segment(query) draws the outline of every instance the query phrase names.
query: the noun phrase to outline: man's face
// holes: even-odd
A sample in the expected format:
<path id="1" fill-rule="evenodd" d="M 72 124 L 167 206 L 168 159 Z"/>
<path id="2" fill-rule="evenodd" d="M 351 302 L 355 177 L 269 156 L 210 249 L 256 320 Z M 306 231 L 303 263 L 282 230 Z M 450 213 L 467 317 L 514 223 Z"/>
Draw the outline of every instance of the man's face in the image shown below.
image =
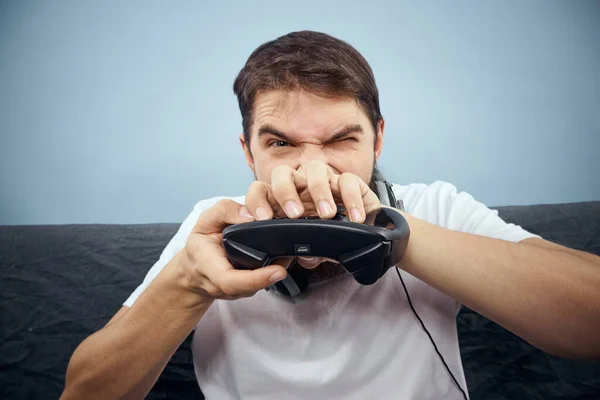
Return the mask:
<path id="1" fill-rule="evenodd" d="M 379 122 L 377 135 L 373 130 L 370 120 L 356 101 L 351 98 L 325 98 L 303 91 L 295 91 L 287 92 L 275 90 L 258 94 L 255 100 L 253 120 L 250 136 L 250 144 L 246 143 L 242 135 L 240 139 L 249 165 L 258 180 L 270 183 L 272 169 L 279 165 L 283 164 L 295 169 L 311 160 L 320 160 L 327 164 L 338 174 L 346 172 L 353 173 L 369 184 L 375 162 L 381 152 L 383 144 L 383 121 Z"/>
<path id="2" fill-rule="evenodd" d="M 359 104 L 353 98 L 326 98 L 302 91 L 285 92 L 281 91 L 268 91 L 258 95 L 255 100 L 253 124 L 251 128 L 250 143 L 246 143 L 242 134 L 240 138 L 248 164 L 253 171 L 257 180 L 271 184 L 271 172 L 277 166 L 283 164 L 295 169 L 313 160 L 321 160 L 332 168 L 335 173 L 340 174 L 345 172 L 353 173 L 369 184 L 373 173 L 374 165 L 381 152 L 383 144 L 383 119 L 378 125 L 377 135 L 373 130 L 371 122 Z M 311 261 L 293 259 L 291 269 L 300 266 L 312 270 L 308 277 L 309 283 L 321 282 L 345 273 L 339 264 L 318 259 Z"/>

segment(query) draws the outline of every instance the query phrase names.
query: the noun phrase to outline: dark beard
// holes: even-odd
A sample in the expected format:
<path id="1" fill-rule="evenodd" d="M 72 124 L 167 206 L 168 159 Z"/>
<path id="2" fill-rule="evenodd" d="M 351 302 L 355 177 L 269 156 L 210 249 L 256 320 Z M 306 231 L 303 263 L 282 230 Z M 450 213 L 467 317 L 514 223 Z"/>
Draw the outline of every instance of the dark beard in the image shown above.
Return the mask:
<path id="1" fill-rule="evenodd" d="M 309 284 L 310 285 L 326 281 L 341 275 L 347 274 L 347 272 L 340 264 L 331 262 L 323 262 L 315 268 L 307 271 L 308 275 L 307 279 Z"/>
<path id="2" fill-rule="evenodd" d="M 289 264 L 288 270 L 294 270 L 293 275 L 297 276 L 300 274 L 306 278 L 309 286 L 318 283 L 323 282 L 348 273 L 344 269 L 340 264 L 332 262 L 326 261 L 320 264 L 316 267 L 312 269 L 308 269 L 299 264 L 295 257 L 290 265 Z"/>

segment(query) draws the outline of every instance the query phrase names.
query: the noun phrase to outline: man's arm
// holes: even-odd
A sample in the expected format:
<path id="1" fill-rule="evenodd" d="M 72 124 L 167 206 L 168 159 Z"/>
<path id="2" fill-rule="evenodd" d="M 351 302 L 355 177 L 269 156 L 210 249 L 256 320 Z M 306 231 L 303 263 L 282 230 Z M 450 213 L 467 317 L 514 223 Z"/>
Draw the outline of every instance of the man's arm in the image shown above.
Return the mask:
<path id="1" fill-rule="evenodd" d="M 536 238 L 529 238 L 520 242 L 523 243 L 537 246 L 556 251 L 558 251 L 573 255 L 580 258 L 591 261 L 592 263 L 599 264 L 600 257 L 594 254 L 589 253 L 573 249 L 539 238 L 535 237 Z"/>
<path id="2" fill-rule="evenodd" d="M 538 238 L 533 238 L 517 243 L 449 230 L 404 214 L 411 228 L 411 238 L 404 258 L 399 267 L 516 334 L 533 345 L 551 354 L 571 358 L 600 358 L 600 342 L 597 337 L 600 330 L 600 257 L 560 246 Z"/>
<path id="3" fill-rule="evenodd" d="M 208 309 L 212 302 L 194 294 L 189 288 L 186 276 L 180 267 L 180 252 L 165 267 L 130 309 L 125 307 L 120 310 L 105 327 L 87 338 L 75 351 L 68 366 L 65 389 L 60 399 L 71 399 L 144 398 L 150 391 L 171 357 Z"/>
<path id="4" fill-rule="evenodd" d="M 83 399 L 144 398 L 151 389 L 173 354 L 216 299 L 231 300 L 250 296 L 287 276 L 284 266 L 272 265 L 254 270 L 237 270 L 229 263 L 221 242 L 222 231 L 227 226 L 252 221 L 253 217 L 244 206 L 231 200 L 223 199 L 200 214 L 185 242 L 185 247 L 175 252 L 165 265 L 158 264 L 161 268 L 130 308 L 122 308 L 106 326 L 86 339 L 75 351 L 70 361 L 66 376 L 66 385 L 61 399 Z"/>

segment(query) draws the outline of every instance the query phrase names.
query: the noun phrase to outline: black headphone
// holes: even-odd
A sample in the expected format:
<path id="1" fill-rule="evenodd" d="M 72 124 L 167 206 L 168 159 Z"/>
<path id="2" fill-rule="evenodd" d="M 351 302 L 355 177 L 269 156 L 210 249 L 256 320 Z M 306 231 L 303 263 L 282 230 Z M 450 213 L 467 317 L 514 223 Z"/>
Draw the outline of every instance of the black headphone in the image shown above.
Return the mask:
<path id="1" fill-rule="evenodd" d="M 287 297 L 291 297 L 304 291 L 308 286 L 307 271 L 302 267 L 288 269 L 287 286 L 281 282 L 275 285 L 277 291 Z M 416 311 L 413 305 L 406 286 L 398 268 L 394 268 L 397 273 L 405 292 L 410 308 L 430 340 L 435 350 L 450 376 L 462 394 L 465 400 L 467 400 L 467 395 L 460 385 L 445 361 L 430 333 L 426 328 L 424 323 Z M 374 185 L 375 191 L 382 205 L 393 207 L 401 211 L 405 211 L 402 199 L 397 199 L 393 191 L 392 183 L 385 181 L 375 181 Z M 295 294 L 288 291 L 287 287 L 293 287 Z"/>
<path id="2" fill-rule="evenodd" d="M 303 293 L 309 285 L 308 280 L 309 271 L 295 262 L 288 268 L 288 276 L 283 280 L 273 285 L 275 291 L 287 297 L 296 297 Z M 402 200 L 397 200 L 390 183 L 386 181 L 378 181 L 374 182 L 372 186 L 382 205 L 404 211 L 404 206 Z M 344 208 L 338 205 L 338 212 L 333 220 L 348 220 L 344 213 Z M 376 278 L 379 279 L 386 271 L 390 267 L 401 259 L 401 254 L 395 261 L 386 266 Z M 395 216 L 400 219 L 406 226 L 406 223 L 400 215 Z M 402 240 L 408 242 L 408 236 Z M 359 282 L 365 285 L 365 282 Z M 397 222 L 395 225 L 400 226 Z M 388 219 L 383 218 L 387 222 Z M 371 279 L 371 283 L 375 282 Z"/>

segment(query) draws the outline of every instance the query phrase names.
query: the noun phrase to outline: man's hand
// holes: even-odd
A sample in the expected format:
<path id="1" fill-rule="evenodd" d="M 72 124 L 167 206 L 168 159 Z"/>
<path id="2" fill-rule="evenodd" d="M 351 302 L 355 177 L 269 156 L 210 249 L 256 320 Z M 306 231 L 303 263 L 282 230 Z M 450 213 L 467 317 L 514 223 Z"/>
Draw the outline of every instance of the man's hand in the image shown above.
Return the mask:
<path id="1" fill-rule="evenodd" d="M 361 178 L 356 175 L 349 173 L 336 174 L 328 165 L 320 161 L 311 161 L 295 170 L 288 166 L 282 165 L 275 167 L 272 172 L 270 184 L 258 181 L 253 182 L 246 197 L 246 206 L 255 218 L 259 220 L 271 219 L 275 216 L 282 217 L 297 218 L 304 215 L 317 215 L 321 218 L 326 219 L 334 217 L 337 210 L 337 204 L 343 204 L 351 221 L 363 224 L 368 213 L 380 207 L 380 203 L 377 196 Z"/>
<path id="2" fill-rule="evenodd" d="M 222 233 L 225 228 L 230 225 L 254 221 L 253 217 L 244 206 L 231 200 L 221 200 L 216 205 L 202 213 L 187 240 L 186 245 L 181 254 L 183 260 L 182 265 L 189 279 L 189 285 L 193 291 L 209 299 L 226 299 L 231 300 L 243 297 L 248 297 L 280 280 L 284 279 L 288 274 L 282 265 L 272 265 L 254 270 L 238 270 L 233 267 L 227 258 L 226 253 L 222 245 Z"/>
<path id="3" fill-rule="evenodd" d="M 67 370 L 65 388 L 61 399 L 103 399 L 144 398 L 149 392 L 174 353 L 198 322 L 205 314 L 216 298 L 231 299 L 252 295 L 261 289 L 271 285 L 273 276 L 283 279 L 287 274 L 282 266 L 273 265 L 255 270 L 235 270 L 229 262 L 221 243 L 222 231 L 226 226 L 250 221 L 254 219 L 244 206 L 230 200 L 223 200 L 200 215 L 184 247 L 169 261 L 144 292 L 131 307 L 123 307 L 104 328 L 89 337 L 79 346 L 72 356 Z"/>
<path id="4" fill-rule="evenodd" d="M 296 169 L 283 165 L 278 166 L 273 169 L 271 177 L 271 184 L 259 181 L 253 182 L 247 194 L 245 203 L 247 208 L 257 220 L 266 220 L 277 217 L 297 218 L 301 216 L 312 216 L 317 215 L 323 219 L 329 219 L 336 215 L 338 203 L 343 205 L 351 222 L 364 223 L 367 215 L 381 206 L 377 196 L 361 178 L 356 175 L 349 173 L 336 174 L 328 165 L 320 161 L 312 161 Z M 336 262 L 318 257 L 299 257 L 300 264 L 307 268 L 313 268 L 325 261 Z M 286 259 L 282 264 L 287 265 L 291 260 Z"/>

